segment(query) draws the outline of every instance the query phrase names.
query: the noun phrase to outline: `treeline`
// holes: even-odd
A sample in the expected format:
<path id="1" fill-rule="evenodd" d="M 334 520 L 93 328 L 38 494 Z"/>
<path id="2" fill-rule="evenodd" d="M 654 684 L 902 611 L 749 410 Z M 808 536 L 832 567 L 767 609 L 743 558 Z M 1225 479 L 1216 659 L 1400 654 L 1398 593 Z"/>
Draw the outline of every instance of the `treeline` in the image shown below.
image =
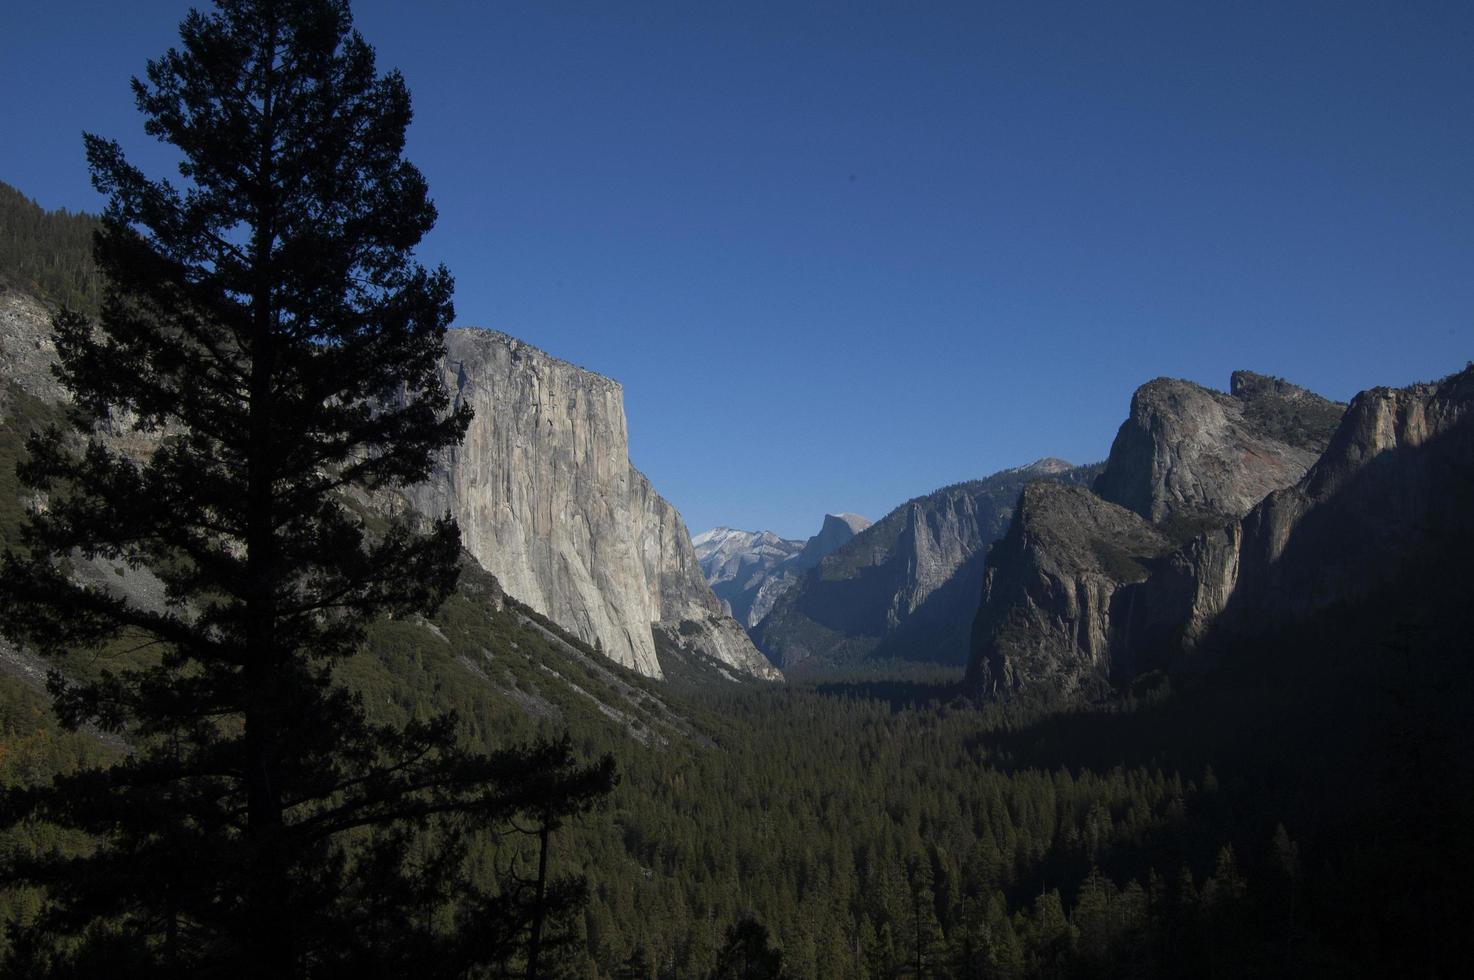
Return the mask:
<path id="1" fill-rule="evenodd" d="M 1462 630 L 1443 594 L 1396 592 L 1237 654 L 1214 675 L 1173 692 L 1169 683 L 1109 705 L 1064 713 L 976 706 L 936 697 L 935 685 L 917 685 L 918 701 L 897 704 L 898 682 L 878 685 L 872 697 L 858 685 L 757 690 L 717 689 L 695 695 L 718 744 L 620 752 L 625 777 L 610 812 L 574 829 L 569 842 L 595 885 L 585 924 L 588 955 L 602 972 L 632 959 L 660 977 L 707 976 L 733 924 L 750 915 L 768 927 L 792 977 L 1332 976 L 1453 975 L 1471 952 L 1461 893 L 1474 867 L 1471 721 L 1462 708 L 1474 693 Z"/>
<path id="2" fill-rule="evenodd" d="M 18 288 L 90 315 L 97 313 L 101 300 L 101 285 L 92 256 L 92 236 L 98 222 L 94 216 L 64 210 L 46 211 L 14 187 L 0 181 L 0 287 Z"/>

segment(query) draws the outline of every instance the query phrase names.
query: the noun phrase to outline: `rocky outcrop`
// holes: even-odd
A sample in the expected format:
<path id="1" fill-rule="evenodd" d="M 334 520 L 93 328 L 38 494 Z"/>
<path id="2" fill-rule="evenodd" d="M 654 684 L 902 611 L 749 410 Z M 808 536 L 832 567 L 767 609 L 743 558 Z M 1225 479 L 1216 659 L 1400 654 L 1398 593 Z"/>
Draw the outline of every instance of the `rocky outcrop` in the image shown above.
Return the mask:
<path id="1" fill-rule="evenodd" d="M 1101 496 L 1183 536 L 1244 514 L 1273 490 L 1293 484 L 1308 470 L 1323 449 L 1344 407 L 1278 379 L 1241 371 L 1233 373 L 1231 393 L 1225 394 L 1185 381 L 1161 378 L 1141 386 L 1133 396 L 1130 414 L 1114 439 L 1107 465 L 1093 488 Z"/>
<path id="2" fill-rule="evenodd" d="M 1152 666 L 1201 667 L 1212 663 L 1221 652 L 1248 637 L 1375 593 L 1380 588 L 1413 575 L 1462 574 L 1474 525 L 1474 369 L 1469 368 L 1438 383 L 1364 391 L 1352 401 L 1323 456 L 1298 483 L 1273 493 L 1239 520 L 1195 540 L 1170 557 L 1146 584 L 1141 602 L 1128 626 L 1140 635 Z"/>
<path id="3" fill-rule="evenodd" d="M 1055 700 L 1096 696 L 1160 656 L 1145 651 L 1181 641 L 1181 634 L 1142 597 L 1148 568 L 1157 568 L 1175 546 L 1216 531 L 1244 514 L 1268 494 L 1300 480 L 1324 448 L 1344 407 L 1280 379 L 1238 370 L 1227 394 L 1176 379 L 1158 379 L 1139 387 L 1092 492 L 1055 493 L 1052 488 L 1027 488 L 1007 537 L 990 557 L 971 641 L 968 676 L 975 688 L 995 697 L 1027 696 Z"/>
<path id="4" fill-rule="evenodd" d="M 725 603 L 732 616 L 746 628 L 761 620 L 761 614 L 753 616 L 756 601 L 774 577 L 778 568 L 785 565 L 803 549 L 804 542 L 782 538 L 770 531 L 753 532 L 722 527 L 709 530 L 692 539 L 705 579 L 719 599 Z M 767 605 L 781 592 L 781 588 L 772 593 Z"/>
<path id="5" fill-rule="evenodd" d="M 871 521 L 859 515 L 850 513 L 825 514 L 820 531 L 806 541 L 802 549 L 795 557 L 792 563 L 792 570 L 801 574 L 818 565 L 823 558 L 833 553 L 871 525 Z"/>
<path id="6" fill-rule="evenodd" d="M 866 518 L 853 514 L 826 514 L 820 532 L 803 542 L 780 538 L 771 532 L 750 532 L 718 527 L 693 539 L 704 576 L 716 595 L 727 604 L 733 616 L 747 628 L 755 627 L 770 611 L 780 595 L 824 557 L 838 549 L 871 524 Z"/>
<path id="7" fill-rule="evenodd" d="M 0 419 L 5 418 L 8 396 L 6 390 L 12 385 L 27 395 L 47 403 L 60 403 L 67 400 L 68 395 L 50 372 L 56 356 L 51 326 L 52 311 L 32 296 L 13 288 L 0 287 L 0 383 Z"/>
<path id="8" fill-rule="evenodd" d="M 992 697 L 1010 697 L 1022 691 L 1050 700 L 1099 695 L 1107 690 L 1130 638 L 1113 627 L 1123 605 L 1130 605 L 1132 589 L 1147 578 L 1150 563 L 1173 546 L 1169 538 L 1136 513 L 1104 500 L 1084 487 L 1040 481 L 1025 485 L 1007 534 L 994 546 L 987 561 L 980 608 L 973 629 L 973 651 L 968 680 L 973 687 Z"/>
<path id="9" fill-rule="evenodd" d="M 694 550 L 678 513 L 630 462 L 621 388 L 616 382 L 557 359 L 508 335 L 486 330 L 458 329 L 448 332 L 444 379 L 456 402 L 470 401 L 477 415 L 461 445 L 445 453 L 433 478 L 409 492 L 415 507 L 428 514 L 452 513 L 459 522 L 465 549 L 500 580 L 506 592 L 625 665 L 650 676 L 661 676 L 651 630 L 659 624 L 682 629 L 692 647 L 740 671 L 774 677 L 774 671 L 740 632 L 723 624 L 723 608 L 703 579 Z"/>
<path id="10" fill-rule="evenodd" d="M 651 676 L 660 676 L 651 629 L 660 622 L 678 628 L 685 622 L 687 644 L 740 671 L 772 678 L 777 673 L 743 635 L 722 623 L 723 608 L 706 585 L 680 515 L 630 463 L 621 390 L 617 383 L 559 360 L 511 337 L 490 331 L 459 329 L 448 332 L 444 379 L 457 401 L 470 399 L 477 415 L 462 445 L 445 453 L 433 479 L 407 492 L 412 504 L 427 514 L 454 513 L 460 524 L 464 548 L 518 599 L 622 663 Z M 19 290 L 0 289 L 0 422 L 20 397 L 51 405 L 67 397 L 49 371 L 55 357 L 50 308 Z"/>
<path id="11" fill-rule="evenodd" d="M 809 668 L 870 658 L 899 658 L 960 664 L 967 660 L 970 629 L 982 583 L 984 558 L 988 547 L 1004 533 L 1023 484 L 1041 477 L 1074 483 L 1089 482 L 1100 468 L 1076 468 L 1061 460 L 1047 459 L 980 480 L 954 485 L 906 502 L 824 559 L 781 596 L 754 633 L 761 649 L 783 669 L 803 665 Z"/>
<path id="12" fill-rule="evenodd" d="M 1414 575 L 1455 575 L 1474 536 L 1474 409 L 1473 368 L 1433 385 L 1365 391 L 1346 410 L 1277 379 L 1235 374 L 1233 397 L 1178 382 L 1154 382 L 1139 392 L 1096 491 L 1114 492 L 1139 505 L 1130 513 L 1096 496 L 1029 487 L 1008 535 L 990 557 L 968 676 L 976 689 L 994 697 L 1086 698 L 1150 669 L 1201 670 L 1247 638 L 1369 596 Z M 1218 518 L 1295 461 L 1285 448 L 1305 452 L 1319 444 L 1326 450 L 1290 484 L 1274 488 L 1241 514 Z M 1203 521 L 1200 532 L 1182 539 L 1184 515 Z M 1154 449 L 1141 453 L 1142 434 L 1152 434 Z M 1332 412 L 1340 423 L 1325 435 Z M 1219 469 L 1237 457 L 1240 468 Z M 1161 515 L 1153 525 L 1141 513 Z"/>

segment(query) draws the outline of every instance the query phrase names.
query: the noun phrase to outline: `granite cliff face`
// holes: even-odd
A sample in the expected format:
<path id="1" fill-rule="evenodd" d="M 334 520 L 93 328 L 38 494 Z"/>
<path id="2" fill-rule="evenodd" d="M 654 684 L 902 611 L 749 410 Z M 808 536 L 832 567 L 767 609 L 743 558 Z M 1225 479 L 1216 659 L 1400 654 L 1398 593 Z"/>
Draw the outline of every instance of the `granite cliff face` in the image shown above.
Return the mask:
<path id="1" fill-rule="evenodd" d="M 1474 372 L 1472 368 L 1437 383 L 1362 392 L 1326 434 L 1325 421 L 1339 407 L 1277 380 L 1236 374 L 1234 387 L 1253 436 L 1297 447 L 1324 445 L 1324 453 L 1291 483 L 1274 489 L 1252 507 L 1182 540 L 1180 517 L 1242 499 L 1245 488 L 1259 485 L 1289 457 L 1247 453 L 1240 460 L 1255 473 L 1232 472 L 1215 485 L 1211 474 L 1224 455 L 1169 445 L 1154 453 L 1113 455 L 1107 472 L 1132 478 L 1113 485 L 1151 488 L 1144 510 L 1164 515 L 1155 525 L 1097 498 L 1032 487 L 1026 490 L 1014 525 L 990 558 L 968 677 L 976 689 L 994 696 L 1087 697 L 1148 670 L 1200 671 L 1249 638 L 1415 582 L 1458 574 L 1474 532 Z M 1128 426 L 1190 441 L 1224 429 L 1209 406 L 1210 426 L 1165 416 L 1163 405 L 1204 406 L 1198 393 L 1168 401 L 1158 381 L 1132 402 L 1154 417 L 1152 426 Z M 1132 459 L 1148 467 L 1169 459 L 1166 479 L 1146 479 L 1126 466 Z M 1240 434 L 1232 432 L 1219 445 L 1244 445 Z"/>
<path id="2" fill-rule="evenodd" d="M 707 587 L 680 515 L 630 463 L 621 391 L 617 383 L 554 358 L 509 336 L 489 331 L 458 329 L 448 332 L 445 381 L 456 400 L 470 399 L 477 415 L 462 444 L 446 453 L 432 479 L 406 493 L 413 505 L 430 515 L 452 512 L 460 523 L 464 547 L 510 594 L 588 642 L 597 644 L 614 660 L 650 676 L 661 676 L 651 630 L 661 624 L 684 630 L 684 647 L 745 673 L 766 677 L 779 676 L 735 624 L 726 624 L 722 606 Z M 0 290 L 0 421 L 16 396 L 56 405 L 67 397 L 49 372 L 55 357 L 48 307 L 23 291 Z"/>
<path id="3" fill-rule="evenodd" d="M 969 631 L 982 583 L 985 550 L 1004 533 L 1023 484 L 1040 477 L 1075 483 L 1087 482 L 1098 473 L 1099 467 L 1076 468 L 1061 460 L 1047 459 L 980 480 L 947 487 L 903 504 L 824 559 L 781 596 L 754 632 L 760 648 L 784 670 L 804 663 L 812 667 L 871 658 L 895 658 L 956 663 L 965 663 L 969 646 Z"/>
<path id="4" fill-rule="evenodd" d="M 1056 700 L 1096 696 L 1161 656 L 1146 651 L 1179 642 L 1182 632 L 1146 593 L 1148 572 L 1163 566 L 1173 548 L 1245 515 L 1265 496 L 1302 478 L 1327 443 L 1344 407 L 1280 379 L 1241 371 L 1233 373 L 1229 395 L 1180 380 L 1158 379 L 1138 388 L 1104 469 L 1091 490 L 1062 494 L 1050 488 L 1027 487 L 1008 535 L 990 557 L 971 639 L 969 679 L 975 688 L 995 697 L 1030 696 Z"/>
<path id="5" fill-rule="evenodd" d="M 623 664 L 649 676 L 662 676 L 651 630 L 660 626 L 683 629 L 691 648 L 740 671 L 770 677 L 776 675 L 739 629 L 726 627 L 722 606 L 704 582 L 691 542 L 677 512 L 630 462 L 621 388 L 616 382 L 552 357 L 516 339 L 490 330 L 456 329 L 448 332 L 444 379 L 457 403 L 469 399 L 477 415 L 461 444 L 443 455 L 437 474 L 409 494 L 415 507 L 430 515 L 451 512 L 460 523 L 464 547 L 512 595 Z"/>
<path id="6" fill-rule="evenodd" d="M 1438 383 L 1368 390 L 1355 397 L 1320 460 L 1293 486 L 1274 492 L 1241 519 L 1196 539 L 1171 556 L 1148 582 L 1127 626 L 1140 635 L 1149 666 L 1174 666 L 1184 669 L 1211 664 L 1226 647 L 1282 624 L 1303 621 L 1337 605 L 1355 601 L 1410 576 L 1459 574 L 1474 527 L 1474 371 L 1473 366 Z"/>
<path id="7" fill-rule="evenodd" d="M 1188 533 L 1244 514 L 1270 492 L 1294 483 L 1314 464 L 1344 407 L 1281 380 L 1242 371 L 1233 373 L 1229 395 L 1181 380 L 1158 379 L 1140 387 L 1133 396 L 1130 414 L 1114 440 L 1107 465 L 1094 487 L 1099 496 L 1129 509 L 1152 522 Z"/>
<path id="8" fill-rule="evenodd" d="M 16 289 L 0 287 L 0 418 L 3 418 L 7 396 L 6 389 L 13 385 L 26 394 L 48 403 L 62 403 L 68 396 L 49 371 L 56 357 L 51 327 L 51 311 L 33 297 Z"/>
<path id="9" fill-rule="evenodd" d="M 804 542 L 780 538 L 772 532 L 752 532 L 723 528 L 712 529 L 692 540 L 706 581 L 744 627 L 752 629 L 765 617 L 781 594 L 824 557 L 836 550 L 871 524 L 858 514 L 826 514 L 821 531 Z"/>
<path id="10" fill-rule="evenodd" d="M 980 608 L 973 629 L 974 656 L 969 666 L 969 683 L 991 697 L 1009 697 L 1021 691 L 1062 699 L 1097 696 L 1107 691 L 1129 636 L 1112 626 L 1148 574 L 1149 562 L 1171 548 L 1171 539 L 1134 512 L 1102 499 L 1084 487 L 1037 481 L 1025 485 L 1008 532 L 994 547 L 987 560 Z"/>
<path id="11" fill-rule="evenodd" d="M 848 513 L 832 514 L 825 515 L 820 531 L 809 538 L 792 562 L 794 572 L 803 573 L 818 565 L 820 561 L 846 544 L 858 534 L 872 525 L 871 521 L 857 514 Z"/>

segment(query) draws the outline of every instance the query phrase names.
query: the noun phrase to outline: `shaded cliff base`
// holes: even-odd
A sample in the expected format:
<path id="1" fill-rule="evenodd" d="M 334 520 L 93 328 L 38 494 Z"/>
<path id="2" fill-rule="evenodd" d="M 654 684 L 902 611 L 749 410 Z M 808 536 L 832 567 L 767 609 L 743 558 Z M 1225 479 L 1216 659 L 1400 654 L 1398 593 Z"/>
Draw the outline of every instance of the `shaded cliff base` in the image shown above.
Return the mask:
<path id="1" fill-rule="evenodd" d="M 1185 920 L 1177 942 L 1235 967 L 1223 975 L 1304 976 L 1460 976 L 1474 950 L 1467 924 L 1467 889 L 1474 863 L 1468 828 L 1474 824 L 1474 659 L 1469 656 L 1474 614 L 1455 556 L 1445 562 L 1423 566 L 1355 601 L 1326 607 L 1300 623 L 1278 625 L 1252 638 L 1221 636 L 1217 663 L 1192 676 L 1147 673 L 1114 700 L 1062 710 L 1046 695 L 1024 695 L 1011 704 L 987 703 L 981 710 L 1011 719 L 979 737 L 977 750 L 1008 771 L 1109 771 L 1119 766 L 1198 775 L 1177 806 L 1178 820 L 1095 856 L 1102 874 L 1119 881 L 1167 859 L 1201 866 L 1225 838 L 1258 844 L 1237 853 L 1251 886 L 1231 934 L 1209 934 Z M 1040 870 L 1045 880 L 1068 880 L 1077 871 L 1056 861 Z M 1275 850 L 1281 827 L 1286 849 Z"/>

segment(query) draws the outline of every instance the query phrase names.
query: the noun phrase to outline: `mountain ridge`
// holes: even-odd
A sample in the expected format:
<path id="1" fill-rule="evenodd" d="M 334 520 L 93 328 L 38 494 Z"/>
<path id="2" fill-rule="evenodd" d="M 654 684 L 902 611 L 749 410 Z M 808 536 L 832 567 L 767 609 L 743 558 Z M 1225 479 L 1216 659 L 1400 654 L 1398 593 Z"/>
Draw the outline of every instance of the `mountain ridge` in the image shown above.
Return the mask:
<path id="1" fill-rule="evenodd" d="M 968 679 L 973 690 L 997 698 L 1089 699 L 1153 670 L 1200 673 L 1263 633 L 1308 623 L 1329 610 L 1428 575 L 1449 575 L 1459 564 L 1458 543 L 1474 540 L 1474 525 L 1465 503 L 1474 487 L 1474 369 L 1473 365 L 1435 382 L 1367 389 L 1344 407 L 1277 378 L 1235 371 L 1232 386 L 1255 439 L 1285 438 L 1320 450 L 1311 464 L 1237 513 L 1205 514 L 1196 528 L 1178 519 L 1205 500 L 1243 501 L 1242 489 L 1286 477 L 1283 459 L 1248 453 L 1214 488 L 1212 462 L 1224 454 L 1175 444 L 1144 455 L 1128 444 L 1107 463 L 1107 473 L 1135 466 L 1158 469 L 1130 475 L 1157 495 L 1134 509 L 1103 510 L 1102 480 L 1093 485 L 1099 501 L 1074 534 L 1028 534 L 1029 525 L 1051 520 L 1055 531 L 1069 526 L 1071 518 L 1044 515 L 1025 498 L 1008 539 L 1029 540 L 1028 548 L 999 548 L 992 555 L 976 622 Z M 1122 430 L 1153 431 L 1163 441 L 1194 439 L 1222 429 L 1216 419 L 1166 418 L 1160 380 L 1139 389 Z M 1139 534 L 1134 547 L 1121 548 L 1123 563 L 1082 576 L 1082 555 L 1134 521 Z M 1176 401 L 1178 412 L 1203 400 L 1193 396 Z M 1199 472 L 1161 473 L 1163 462 Z"/>
<path id="2" fill-rule="evenodd" d="M 1022 484 L 1038 476 L 1075 481 L 1092 479 L 1100 467 L 1074 467 L 1051 456 L 977 480 L 955 483 L 906 501 L 822 560 L 780 598 L 755 631 L 758 647 L 784 671 L 805 663 L 807 671 L 879 658 L 961 664 L 966 661 L 969 630 L 981 585 L 983 559 L 989 546 L 1002 535 Z"/>
<path id="3" fill-rule="evenodd" d="M 871 524 L 867 518 L 852 513 L 826 513 L 819 532 L 802 541 L 781 538 L 771 531 L 750 532 L 727 528 L 715 528 L 699 535 L 693 540 L 705 579 L 733 615 L 750 632 L 765 617 L 779 597 L 805 572 Z"/>

